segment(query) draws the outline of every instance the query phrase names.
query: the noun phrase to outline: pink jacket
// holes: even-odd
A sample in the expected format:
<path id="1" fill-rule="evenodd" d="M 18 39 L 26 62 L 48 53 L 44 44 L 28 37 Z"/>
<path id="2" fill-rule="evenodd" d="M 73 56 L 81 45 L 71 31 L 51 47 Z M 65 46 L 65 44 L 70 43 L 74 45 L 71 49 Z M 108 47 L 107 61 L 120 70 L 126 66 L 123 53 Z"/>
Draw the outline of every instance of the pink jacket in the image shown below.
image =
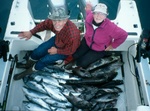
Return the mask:
<path id="1" fill-rule="evenodd" d="M 107 18 L 103 21 L 103 22 L 98 28 L 94 30 L 93 25 L 92 27 L 93 15 L 91 11 L 87 11 L 87 14 L 85 22 L 86 30 L 85 37 L 87 45 L 92 49 L 96 51 L 100 51 L 105 50 L 105 48 L 111 44 L 113 48 L 116 48 L 123 43 L 126 39 L 128 35 L 126 31 L 122 29 L 113 23 Z"/>

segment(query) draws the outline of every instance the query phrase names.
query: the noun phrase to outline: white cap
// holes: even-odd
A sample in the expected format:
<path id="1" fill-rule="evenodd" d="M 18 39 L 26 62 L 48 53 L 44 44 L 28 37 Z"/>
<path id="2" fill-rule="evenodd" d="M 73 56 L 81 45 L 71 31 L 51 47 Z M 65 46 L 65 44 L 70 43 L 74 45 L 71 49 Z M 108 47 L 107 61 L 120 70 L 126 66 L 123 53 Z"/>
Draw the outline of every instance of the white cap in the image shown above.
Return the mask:
<path id="1" fill-rule="evenodd" d="M 105 4 L 101 3 L 100 3 L 98 4 L 97 4 L 93 12 L 99 12 L 103 13 L 107 15 L 108 14 L 107 11 L 107 6 Z"/>

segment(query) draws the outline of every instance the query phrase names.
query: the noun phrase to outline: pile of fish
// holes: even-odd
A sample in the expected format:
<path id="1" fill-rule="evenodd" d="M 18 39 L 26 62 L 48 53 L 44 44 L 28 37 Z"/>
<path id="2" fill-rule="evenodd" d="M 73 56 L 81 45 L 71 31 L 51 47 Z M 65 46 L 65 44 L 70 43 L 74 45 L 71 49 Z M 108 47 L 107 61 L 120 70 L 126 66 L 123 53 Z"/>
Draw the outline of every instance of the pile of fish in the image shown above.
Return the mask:
<path id="1" fill-rule="evenodd" d="M 122 91 L 122 89 L 118 86 L 123 84 L 123 80 L 119 80 L 115 79 L 118 74 L 117 70 L 124 64 L 121 61 L 119 56 L 111 56 L 102 59 L 92 64 L 86 69 L 72 69 L 72 73 L 68 73 L 62 68 L 55 66 L 49 66 L 44 68 L 43 70 L 35 72 L 30 75 L 23 78 L 24 85 L 22 89 L 24 93 L 26 99 L 23 101 L 24 109 L 27 111 L 117 111 L 119 110 L 115 107 L 119 96 Z"/>

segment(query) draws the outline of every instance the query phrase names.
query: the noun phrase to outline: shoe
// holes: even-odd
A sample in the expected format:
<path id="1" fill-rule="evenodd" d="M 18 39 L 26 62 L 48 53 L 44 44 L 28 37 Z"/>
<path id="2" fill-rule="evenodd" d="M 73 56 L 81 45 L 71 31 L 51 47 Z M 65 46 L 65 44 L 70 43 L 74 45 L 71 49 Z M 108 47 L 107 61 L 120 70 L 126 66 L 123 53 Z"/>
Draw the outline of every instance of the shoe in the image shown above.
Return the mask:
<path id="1" fill-rule="evenodd" d="M 70 70 L 74 67 L 71 67 L 75 65 L 75 61 L 73 61 L 69 63 L 64 66 L 64 67 L 66 70 Z"/>
<path id="2" fill-rule="evenodd" d="M 14 75 L 13 79 L 16 80 L 18 80 L 26 76 L 27 75 L 28 75 L 34 72 L 32 69 L 32 67 L 28 69 L 23 72 L 22 72 L 18 74 Z"/>
<path id="3" fill-rule="evenodd" d="M 16 64 L 16 68 L 23 68 L 27 69 L 26 64 L 20 63 L 19 62 Z"/>
<path id="4" fill-rule="evenodd" d="M 16 66 L 17 68 L 21 68 L 28 69 L 34 65 L 35 63 L 35 61 L 29 60 L 28 60 L 26 64 L 21 63 L 17 63 Z"/>

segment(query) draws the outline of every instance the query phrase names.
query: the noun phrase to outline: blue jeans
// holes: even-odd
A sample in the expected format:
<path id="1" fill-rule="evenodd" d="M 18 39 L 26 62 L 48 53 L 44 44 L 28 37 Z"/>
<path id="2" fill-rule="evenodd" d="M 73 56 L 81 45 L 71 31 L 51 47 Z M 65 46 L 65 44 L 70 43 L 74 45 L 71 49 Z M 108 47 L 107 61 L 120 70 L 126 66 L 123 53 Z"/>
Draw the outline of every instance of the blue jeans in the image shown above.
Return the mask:
<path id="1" fill-rule="evenodd" d="M 45 67 L 47 66 L 55 63 L 55 61 L 59 60 L 63 60 L 68 56 L 66 55 L 58 54 L 54 54 L 50 55 L 48 52 L 48 48 L 49 49 L 52 47 L 56 47 L 55 42 L 55 36 L 51 38 L 47 41 L 38 46 L 36 49 L 34 49 L 31 55 L 31 59 L 36 60 L 37 60 L 37 61 L 34 68 L 36 69 L 34 70 L 40 70 Z"/>

